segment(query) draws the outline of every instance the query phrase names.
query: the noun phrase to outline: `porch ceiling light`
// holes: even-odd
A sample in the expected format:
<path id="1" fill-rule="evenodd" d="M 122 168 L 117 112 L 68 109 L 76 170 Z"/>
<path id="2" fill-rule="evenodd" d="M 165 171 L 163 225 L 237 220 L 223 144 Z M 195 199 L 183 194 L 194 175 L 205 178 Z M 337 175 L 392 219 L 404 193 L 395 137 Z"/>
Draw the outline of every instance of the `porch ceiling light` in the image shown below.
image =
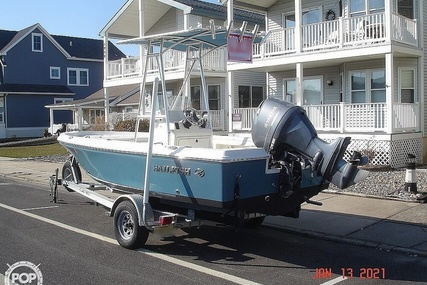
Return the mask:
<path id="1" fill-rule="evenodd" d="M 328 86 L 332 86 L 333 85 L 333 81 L 331 80 L 327 80 L 327 82 Z"/>

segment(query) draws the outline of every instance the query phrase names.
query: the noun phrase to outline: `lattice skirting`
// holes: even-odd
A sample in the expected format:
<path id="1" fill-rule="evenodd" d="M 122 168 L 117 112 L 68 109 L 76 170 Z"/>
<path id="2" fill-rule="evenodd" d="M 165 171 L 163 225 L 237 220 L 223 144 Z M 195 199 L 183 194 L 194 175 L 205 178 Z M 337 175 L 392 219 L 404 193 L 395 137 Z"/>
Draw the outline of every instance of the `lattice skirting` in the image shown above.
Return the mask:
<path id="1" fill-rule="evenodd" d="M 352 139 L 344 156 L 344 160 L 349 160 L 354 150 L 361 152 L 369 157 L 370 164 L 381 166 L 390 166 L 393 168 L 405 168 L 408 161 L 407 157 L 408 153 L 414 154 L 416 156 L 416 160 L 418 164 L 422 163 L 423 151 L 423 141 L 421 137 L 419 138 L 402 138 L 387 140 L 369 139 Z M 333 140 L 325 140 L 329 142 Z"/>

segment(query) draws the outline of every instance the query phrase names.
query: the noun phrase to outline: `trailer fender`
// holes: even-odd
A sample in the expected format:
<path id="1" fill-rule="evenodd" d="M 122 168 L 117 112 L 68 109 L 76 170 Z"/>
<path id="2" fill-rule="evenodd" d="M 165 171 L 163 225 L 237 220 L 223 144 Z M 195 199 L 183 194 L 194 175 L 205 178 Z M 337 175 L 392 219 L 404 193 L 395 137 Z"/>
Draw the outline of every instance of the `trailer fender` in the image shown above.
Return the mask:
<path id="1" fill-rule="evenodd" d="M 138 223 L 140 226 L 144 226 L 143 221 L 143 196 L 138 194 L 132 194 L 130 195 L 123 195 L 117 198 L 114 202 L 110 212 L 110 217 L 113 217 L 116 209 L 118 205 L 122 202 L 127 200 L 132 202 L 134 205 L 136 209 L 138 217 Z"/>

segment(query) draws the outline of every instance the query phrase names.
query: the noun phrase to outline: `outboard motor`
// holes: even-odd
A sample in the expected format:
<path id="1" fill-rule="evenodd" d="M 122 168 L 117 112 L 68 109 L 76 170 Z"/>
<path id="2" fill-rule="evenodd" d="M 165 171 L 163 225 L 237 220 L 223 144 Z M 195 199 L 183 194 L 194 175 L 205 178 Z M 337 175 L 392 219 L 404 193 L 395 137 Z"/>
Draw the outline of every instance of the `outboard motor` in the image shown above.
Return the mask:
<path id="1" fill-rule="evenodd" d="M 309 120 L 304 109 L 287 102 L 278 99 L 270 98 L 264 101 L 259 107 L 258 111 L 254 119 L 252 131 L 252 138 L 255 145 L 263 148 L 271 154 L 274 160 L 280 160 L 286 152 L 293 153 L 298 153 L 310 161 L 313 169 L 326 179 L 342 189 L 357 183 L 369 176 L 367 171 L 358 169 L 356 163 L 348 163 L 342 159 L 345 152 L 350 141 L 350 137 L 342 138 L 337 138 L 333 143 L 328 143 L 319 138 L 315 129 Z"/>

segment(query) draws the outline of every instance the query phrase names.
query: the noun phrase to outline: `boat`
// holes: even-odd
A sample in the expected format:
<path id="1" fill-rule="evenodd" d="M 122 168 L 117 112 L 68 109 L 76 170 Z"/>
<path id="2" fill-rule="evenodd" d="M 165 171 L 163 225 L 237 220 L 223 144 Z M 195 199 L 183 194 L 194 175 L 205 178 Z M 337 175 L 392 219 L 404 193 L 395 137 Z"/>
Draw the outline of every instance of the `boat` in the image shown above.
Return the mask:
<path id="1" fill-rule="evenodd" d="M 240 35 L 258 40 L 257 33 L 242 30 L 232 31 L 211 26 L 210 27 L 127 40 L 122 43 L 145 45 L 147 50 L 146 67 L 150 57 L 156 58 L 159 68 L 159 77 L 153 85 L 153 94 L 158 94 L 159 84 L 162 88 L 162 96 L 152 96 L 149 133 L 137 132 L 140 119 L 145 117 L 142 96 L 139 108 L 136 132 L 92 131 L 74 131 L 60 134 L 57 141 L 68 150 L 71 156 L 62 169 L 62 184 L 71 191 L 77 185 L 82 184 L 80 167 L 84 169 L 89 176 L 109 189 L 126 194 L 108 204 L 115 219 L 116 236 L 121 245 L 131 249 L 140 244 L 141 236 L 135 237 L 138 225 L 146 231 L 152 231 L 158 225 L 164 225 L 167 216 L 184 217 L 185 222 L 193 222 L 199 219 L 228 223 L 234 225 L 259 225 L 266 215 L 278 215 L 298 218 L 302 203 L 321 204 L 310 199 L 332 183 L 344 189 L 366 178 L 368 172 L 358 167 L 366 162 L 365 156 L 356 153 L 351 161 L 345 161 L 343 157 L 351 138 L 337 138 L 332 144 L 321 140 L 302 108 L 276 98 L 268 98 L 262 102 L 255 117 L 251 133 L 252 145 L 231 137 L 214 135 L 210 121 L 209 105 L 202 61 L 206 49 L 214 50 L 225 46 L 230 35 Z M 162 56 L 169 48 L 187 52 L 187 66 L 181 90 L 172 103 L 168 104 L 161 102 L 167 102 Z M 184 86 L 194 69 L 200 70 L 202 85 L 199 110 L 192 105 Z M 159 222 L 154 217 L 157 210 L 171 215 L 163 215 Z M 144 75 L 141 95 L 145 92 L 146 79 Z M 177 227 L 177 220 L 173 218 L 171 223 Z M 132 218 L 125 219 L 123 212 Z M 125 200 L 130 203 L 120 206 Z M 133 220 L 130 228 L 128 221 Z"/>

